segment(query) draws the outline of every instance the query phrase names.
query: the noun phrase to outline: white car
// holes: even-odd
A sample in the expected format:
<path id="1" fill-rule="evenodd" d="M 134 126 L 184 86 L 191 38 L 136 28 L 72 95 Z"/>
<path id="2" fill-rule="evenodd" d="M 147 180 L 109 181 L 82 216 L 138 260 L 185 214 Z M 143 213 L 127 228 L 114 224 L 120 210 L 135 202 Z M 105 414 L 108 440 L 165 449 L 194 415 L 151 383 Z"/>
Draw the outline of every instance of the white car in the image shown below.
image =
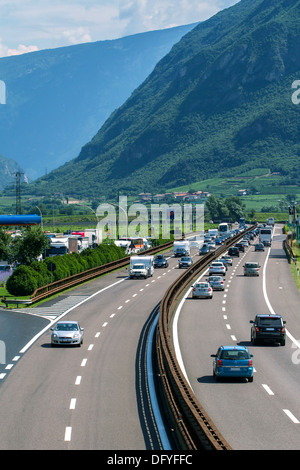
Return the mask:
<path id="1" fill-rule="evenodd" d="M 51 336 L 51 346 L 60 345 L 77 345 L 79 348 L 83 342 L 83 331 L 84 329 L 80 327 L 79 323 L 76 321 L 69 321 L 59 321 L 54 328 L 51 328 L 52 333 Z"/>
<path id="2" fill-rule="evenodd" d="M 192 291 L 192 298 L 212 298 L 213 294 L 213 290 L 209 283 L 207 282 L 199 282 L 194 285 Z"/>
<path id="3" fill-rule="evenodd" d="M 226 274 L 226 269 L 223 262 L 214 261 L 216 262 L 212 262 L 209 267 L 209 275 L 214 274 L 222 275 L 225 276 Z"/>

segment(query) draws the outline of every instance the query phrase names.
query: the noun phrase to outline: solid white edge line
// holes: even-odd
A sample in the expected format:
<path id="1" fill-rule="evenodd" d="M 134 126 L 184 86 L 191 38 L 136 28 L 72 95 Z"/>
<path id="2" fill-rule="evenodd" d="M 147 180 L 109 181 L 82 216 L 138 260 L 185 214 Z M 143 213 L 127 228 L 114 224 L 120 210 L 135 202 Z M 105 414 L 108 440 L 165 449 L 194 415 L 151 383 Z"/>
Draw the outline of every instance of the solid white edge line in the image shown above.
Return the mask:
<path id="1" fill-rule="evenodd" d="M 183 299 L 181 301 L 177 309 L 174 317 L 173 326 L 173 339 L 175 354 L 176 356 L 181 369 L 187 381 L 191 388 L 192 390 L 192 388 L 187 375 L 183 360 L 179 343 L 178 330 L 178 322 L 181 310 L 183 305 L 185 301 L 192 289 L 192 287 L 190 287 Z M 208 272 L 209 268 L 207 270 L 202 273 L 202 275 L 194 282 L 197 282 Z"/>
<path id="2" fill-rule="evenodd" d="M 267 254 L 263 269 L 263 294 L 268 308 L 271 314 L 272 315 L 276 315 L 276 313 L 272 307 L 267 294 L 266 283 L 266 272 L 267 264 L 269 259 L 271 248 L 272 247 L 270 247 Z M 300 348 L 300 342 L 295 339 L 287 329 L 286 330 L 286 334 L 289 338 L 295 345 L 299 350 Z M 275 232 L 275 228 L 274 227 L 273 235 L 273 237 Z"/>
<path id="3" fill-rule="evenodd" d="M 21 354 L 25 353 L 36 340 L 41 336 L 53 325 L 66 315 L 73 310 L 86 302 L 96 296 L 108 289 L 124 281 L 129 278 L 124 278 L 98 291 L 80 302 L 67 310 L 64 313 L 57 317 L 53 320 L 43 329 L 36 335 L 19 351 Z"/>

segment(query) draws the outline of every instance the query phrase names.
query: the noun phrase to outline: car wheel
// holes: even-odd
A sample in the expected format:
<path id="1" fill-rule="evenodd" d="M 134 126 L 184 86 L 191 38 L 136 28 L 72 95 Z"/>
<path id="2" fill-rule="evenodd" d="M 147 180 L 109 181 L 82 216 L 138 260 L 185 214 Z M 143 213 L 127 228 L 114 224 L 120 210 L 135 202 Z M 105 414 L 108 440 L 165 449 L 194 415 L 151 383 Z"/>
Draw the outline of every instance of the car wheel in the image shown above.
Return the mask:
<path id="1" fill-rule="evenodd" d="M 280 346 L 285 346 L 285 339 L 284 339 L 282 340 L 281 340 L 280 344 L 282 345 Z"/>
<path id="2" fill-rule="evenodd" d="M 253 382 L 253 376 L 251 377 L 249 377 L 248 380 L 249 382 Z"/>

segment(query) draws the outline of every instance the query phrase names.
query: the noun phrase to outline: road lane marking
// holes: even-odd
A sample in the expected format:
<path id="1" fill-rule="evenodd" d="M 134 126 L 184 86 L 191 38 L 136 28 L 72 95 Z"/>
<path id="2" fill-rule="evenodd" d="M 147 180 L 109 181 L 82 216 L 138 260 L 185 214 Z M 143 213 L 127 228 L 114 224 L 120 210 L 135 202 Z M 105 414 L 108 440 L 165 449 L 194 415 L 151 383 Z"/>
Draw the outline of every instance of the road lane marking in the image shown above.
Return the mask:
<path id="1" fill-rule="evenodd" d="M 283 410 L 288 417 L 296 424 L 299 424 L 300 423 L 298 419 L 287 409 L 283 409 Z"/>
<path id="2" fill-rule="evenodd" d="M 98 332 L 95 334 L 95 338 L 98 338 L 99 337 L 101 333 L 99 332 Z"/>
<path id="3" fill-rule="evenodd" d="M 108 324 L 108 322 L 104 322 L 106 323 L 103 323 L 102 327 L 105 328 Z"/>
<path id="4" fill-rule="evenodd" d="M 91 351 L 93 349 L 94 345 L 95 344 L 90 344 L 88 348 L 88 351 Z"/>
<path id="5" fill-rule="evenodd" d="M 82 377 L 83 376 L 77 376 L 75 381 L 75 385 L 80 385 Z"/>
<path id="6" fill-rule="evenodd" d="M 87 358 L 83 359 L 81 363 L 81 367 L 85 367 L 85 366 L 87 362 Z"/>
<path id="7" fill-rule="evenodd" d="M 6 375 L 6 373 L 1 373 L 0 376 L 1 381 L 2 380 L 2 378 L 3 380 Z"/>
<path id="8" fill-rule="evenodd" d="M 70 402 L 69 410 L 70 408 L 70 410 L 74 410 L 76 406 L 76 398 L 72 398 Z"/>
<path id="9" fill-rule="evenodd" d="M 269 395 L 272 396 L 274 395 L 274 393 L 270 388 L 268 385 L 264 384 L 262 384 L 262 386 Z"/>
<path id="10" fill-rule="evenodd" d="M 66 427 L 65 432 L 64 441 L 68 442 L 71 441 L 72 427 Z"/>
<path id="11" fill-rule="evenodd" d="M 263 269 L 263 294 L 268 308 L 271 314 L 272 315 L 276 315 L 276 313 L 272 307 L 267 294 L 266 283 L 266 272 L 267 264 L 269 259 L 271 248 L 272 247 L 270 247 L 267 254 Z M 286 336 L 288 336 L 290 340 L 294 343 L 297 348 L 300 349 L 300 342 L 295 339 L 287 329 L 286 330 Z M 275 228 L 274 227 L 273 235 L 273 237 L 275 232 Z"/>

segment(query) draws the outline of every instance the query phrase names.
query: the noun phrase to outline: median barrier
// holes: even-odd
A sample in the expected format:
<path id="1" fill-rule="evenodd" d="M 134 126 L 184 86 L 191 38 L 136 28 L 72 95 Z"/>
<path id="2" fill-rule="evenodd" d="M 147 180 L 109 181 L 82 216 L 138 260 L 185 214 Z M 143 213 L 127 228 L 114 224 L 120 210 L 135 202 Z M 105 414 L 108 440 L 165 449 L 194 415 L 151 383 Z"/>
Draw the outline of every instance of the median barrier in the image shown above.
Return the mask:
<path id="1" fill-rule="evenodd" d="M 214 260 L 225 252 L 249 231 L 257 226 L 254 225 L 241 234 L 230 239 L 220 248 L 211 254 L 207 254 L 189 268 L 170 286 L 161 302 L 160 311 L 156 333 L 156 361 L 158 369 L 158 385 L 165 412 L 165 417 L 177 448 L 183 450 L 231 450 L 230 446 L 215 426 L 197 399 L 182 372 L 177 360 L 172 341 L 171 328 L 173 317 L 177 306 L 187 288 L 198 275 Z"/>

